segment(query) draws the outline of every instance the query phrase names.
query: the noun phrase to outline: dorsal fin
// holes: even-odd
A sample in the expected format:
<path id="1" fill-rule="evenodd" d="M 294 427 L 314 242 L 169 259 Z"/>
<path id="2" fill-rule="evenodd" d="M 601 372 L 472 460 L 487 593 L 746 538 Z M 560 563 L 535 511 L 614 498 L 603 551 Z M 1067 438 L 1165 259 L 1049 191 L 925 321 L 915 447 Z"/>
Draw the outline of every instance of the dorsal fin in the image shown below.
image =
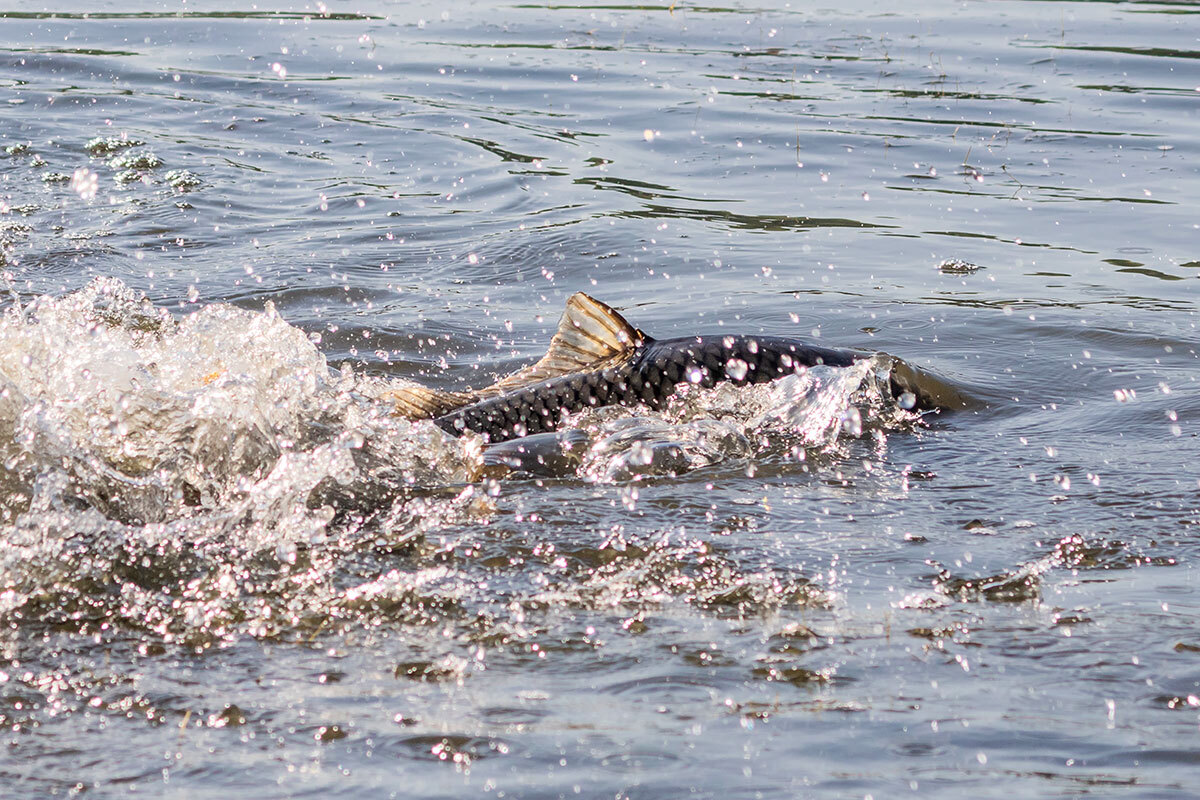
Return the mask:
<path id="1" fill-rule="evenodd" d="M 429 419 L 441 416 L 476 401 L 479 397 L 473 393 L 440 391 L 418 384 L 405 381 L 400 385 L 385 392 L 380 396 L 395 403 L 395 415 L 412 420 Z"/>
<path id="2" fill-rule="evenodd" d="M 583 371 L 600 369 L 620 363 L 630 356 L 638 347 L 652 339 L 629 323 L 616 311 L 584 293 L 577 293 L 568 298 L 564 313 L 546 354 L 537 363 L 516 372 L 481 390 L 458 392 L 441 391 L 407 381 L 383 393 L 381 397 L 393 401 L 397 415 L 412 420 L 436 418 L 473 403 L 546 380 Z"/>
<path id="3" fill-rule="evenodd" d="M 612 308 L 580 291 L 569 297 L 557 330 L 550 343 L 547 353 L 536 363 L 510 375 L 478 392 L 479 397 L 491 397 L 549 379 L 579 372 L 604 368 L 622 362 L 643 344 L 653 339 L 633 326 Z"/>

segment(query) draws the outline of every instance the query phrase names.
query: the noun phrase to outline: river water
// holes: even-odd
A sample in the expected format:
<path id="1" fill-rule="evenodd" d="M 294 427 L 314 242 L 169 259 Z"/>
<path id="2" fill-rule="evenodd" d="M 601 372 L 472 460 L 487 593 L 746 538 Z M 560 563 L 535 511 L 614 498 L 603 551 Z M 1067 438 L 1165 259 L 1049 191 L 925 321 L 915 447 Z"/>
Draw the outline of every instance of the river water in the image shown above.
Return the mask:
<path id="1" fill-rule="evenodd" d="M 1200 719 L 1200 475 L 1197 301 L 1200 296 L 1200 7 L 1194 3 L 934 2 L 881 12 L 877 4 L 387 3 L 71 2 L 35 9 L 11 1 L 0 7 L 0 290 L 0 796 L 205 797 L 1195 797 Z M 968 410 L 917 417 L 878 391 L 881 362 L 815 370 L 770 386 L 689 393 L 667 411 L 626 410 L 575 419 L 572 454 L 544 441 L 490 448 L 393 415 L 383 395 L 402 378 L 444 388 L 483 384 L 539 357 L 573 291 L 592 293 L 655 337 L 754 332 L 895 355 L 950 382 L 972 400 Z"/>

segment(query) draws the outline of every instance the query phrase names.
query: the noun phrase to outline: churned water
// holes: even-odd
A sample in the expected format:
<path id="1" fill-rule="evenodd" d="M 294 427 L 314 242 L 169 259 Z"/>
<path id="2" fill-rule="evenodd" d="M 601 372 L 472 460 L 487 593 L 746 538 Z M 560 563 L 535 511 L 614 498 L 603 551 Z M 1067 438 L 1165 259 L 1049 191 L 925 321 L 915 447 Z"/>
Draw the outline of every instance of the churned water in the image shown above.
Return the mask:
<path id="1" fill-rule="evenodd" d="M 1200 404 L 1197 301 L 1200 295 L 1200 7 L 1194 3 L 926 2 L 883 11 L 875 4 L 348 3 L 96 2 L 0 6 L 0 770 L 0 796 L 296 797 L 1193 797 L 1200 789 L 1200 581 Z M 886 392 L 886 358 L 812 371 L 761 387 L 686 392 L 663 411 L 609 409 L 577 415 L 569 432 L 491 447 L 392 415 L 385 396 L 398 380 L 477 387 L 540 356 L 569 294 L 584 290 L 654 336 L 761 332 L 894 355 L 945 378 L 972 400 L 967 411 L 915 416 Z"/>

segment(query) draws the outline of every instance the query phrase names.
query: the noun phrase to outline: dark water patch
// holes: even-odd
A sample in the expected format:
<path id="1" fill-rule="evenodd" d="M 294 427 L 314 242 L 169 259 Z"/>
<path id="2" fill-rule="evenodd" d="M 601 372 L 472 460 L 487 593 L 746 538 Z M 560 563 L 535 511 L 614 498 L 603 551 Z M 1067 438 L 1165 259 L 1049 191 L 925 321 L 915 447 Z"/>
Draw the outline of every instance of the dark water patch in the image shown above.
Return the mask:
<path id="1" fill-rule="evenodd" d="M 661 198 L 679 200 L 683 200 L 694 203 L 727 203 L 732 201 L 727 199 L 711 198 L 697 198 L 680 195 L 676 190 L 668 186 L 635 180 L 612 177 L 584 178 L 575 180 L 575 184 L 590 186 L 598 190 L 617 191 L 642 200 L 655 200 Z"/>
<path id="2" fill-rule="evenodd" d="M 978 92 L 969 92 L 950 90 L 943 85 L 936 88 L 917 90 L 887 89 L 863 89 L 865 93 L 877 92 L 891 96 L 912 99 L 948 99 L 957 101 L 966 100 L 975 100 L 992 102 L 997 101 L 1010 101 L 1037 105 L 1054 102 L 1048 99 L 1013 95 L 991 95 Z"/>
<path id="3" fill-rule="evenodd" d="M 854 219 L 795 217 L 776 215 L 747 215 L 729 211 L 676 207 L 654 203 L 647 203 L 642 210 L 628 210 L 616 212 L 612 215 L 619 218 L 665 219 L 680 218 L 712 223 L 737 229 L 761 232 L 772 232 L 818 228 L 876 229 L 894 227 L 887 225 L 870 223 Z"/>
<path id="4" fill-rule="evenodd" d="M 1112 85 L 1100 84 L 1089 85 L 1085 84 L 1077 87 L 1083 90 L 1133 94 L 1145 93 L 1149 94 L 1188 97 L 1194 97 L 1195 89 L 1186 87 L 1148 86 L 1140 86 L 1125 84 L 1116 84 Z"/>
<path id="5" fill-rule="evenodd" d="M 1064 136 L 1085 139 L 1089 137 L 1158 137 L 1158 134 L 1139 132 L 1093 130 L 1066 128 L 1055 128 L 1039 127 L 1017 123 L 1006 123 L 1002 125 L 989 121 L 932 117 L 926 118 L 898 117 L 867 115 L 863 119 L 912 124 L 964 127 L 992 128 L 1003 127 L 1030 131 L 1033 135 L 1041 137 L 1054 136 Z"/>
<path id="6" fill-rule="evenodd" d="M 469 771 L 472 764 L 478 760 L 510 755 L 511 745 L 500 739 L 475 737 L 463 734 L 428 734 L 403 737 L 388 737 L 377 744 L 375 750 L 381 754 L 406 759 L 444 763 L 460 771 Z"/>
<path id="7" fill-rule="evenodd" d="M 1186 280 L 1185 276 L 1174 275 L 1158 270 L 1150 269 L 1139 265 L 1137 266 L 1123 266 L 1116 271 L 1124 273 L 1142 275 L 1160 280 L 1171 281 Z"/>
<path id="8" fill-rule="evenodd" d="M 686 4 L 671 5 L 649 4 L 515 4 L 513 8 L 560 11 L 596 10 L 619 11 L 664 12 L 673 15 L 676 9 L 682 12 L 705 14 L 759 14 L 768 12 L 775 13 L 795 14 L 799 12 L 785 10 L 781 12 L 775 9 L 709 6 Z"/>
<path id="9" fill-rule="evenodd" d="M 138 56 L 142 54 L 136 51 L 106 50 L 80 48 L 48 47 L 21 48 L 6 47 L 0 48 L 0 52 L 43 54 L 102 56 L 125 57 Z M 1 11 L 0 17 L 5 16 Z"/>
<path id="10" fill-rule="evenodd" d="M 220 11 L 120 12 L 102 11 L 68 12 L 59 11 L 43 12 L 0 11 L 0 18 L 44 20 L 55 21 L 63 19 L 100 21 L 107 20 L 147 19 L 158 20 L 215 19 L 288 20 L 309 23 L 322 20 L 337 21 L 379 20 L 384 17 L 356 13 L 268 11 Z"/>
<path id="11" fill-rule="evenodd" d="M 1055 49 L 1089 52 L 1103 52 L 1129 55 L 1186 59 L 1195 59 L 1200 58 L 1200 51 L 1169 49 L 1171 48 L 1139 47 L 1101 46 L 1087 45 L 1057 45 Z"/>

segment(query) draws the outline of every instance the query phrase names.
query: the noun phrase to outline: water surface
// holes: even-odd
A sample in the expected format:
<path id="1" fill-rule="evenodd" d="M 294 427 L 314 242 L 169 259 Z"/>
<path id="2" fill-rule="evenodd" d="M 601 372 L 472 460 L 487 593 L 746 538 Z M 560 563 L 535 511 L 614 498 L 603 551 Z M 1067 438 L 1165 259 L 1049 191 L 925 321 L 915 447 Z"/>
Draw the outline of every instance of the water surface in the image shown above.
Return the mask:
<path id="1" fill-rule="evenodd" d="M 1193 796 L 1200 693 L 1195 564 L 1200 509 L 1197 279 L 1200 275 L 1200 100 L 1194 3 L 930 2 L 888 13 L 871 4 L 338 3 L 244 7 L 223 1 L 0 7 L 0 250 L 8 295 L 0 324 L 0 785 L 11 795 L 540 797 Z M 570 293 L 587 290 L 654 336 L 760 332 L 891 354 L 945 377 L 976 401 L 969 411 L 915 418 L 880 394 L 874 370 L 821 370 L 777 386 L 690 394 L 666 412 L 626 411 L 581 416 L 566 458 L 542 441 L 495 451 L 395 417 L 380 398 L 397 379 L 476 387 L 541 355 Z"/>

